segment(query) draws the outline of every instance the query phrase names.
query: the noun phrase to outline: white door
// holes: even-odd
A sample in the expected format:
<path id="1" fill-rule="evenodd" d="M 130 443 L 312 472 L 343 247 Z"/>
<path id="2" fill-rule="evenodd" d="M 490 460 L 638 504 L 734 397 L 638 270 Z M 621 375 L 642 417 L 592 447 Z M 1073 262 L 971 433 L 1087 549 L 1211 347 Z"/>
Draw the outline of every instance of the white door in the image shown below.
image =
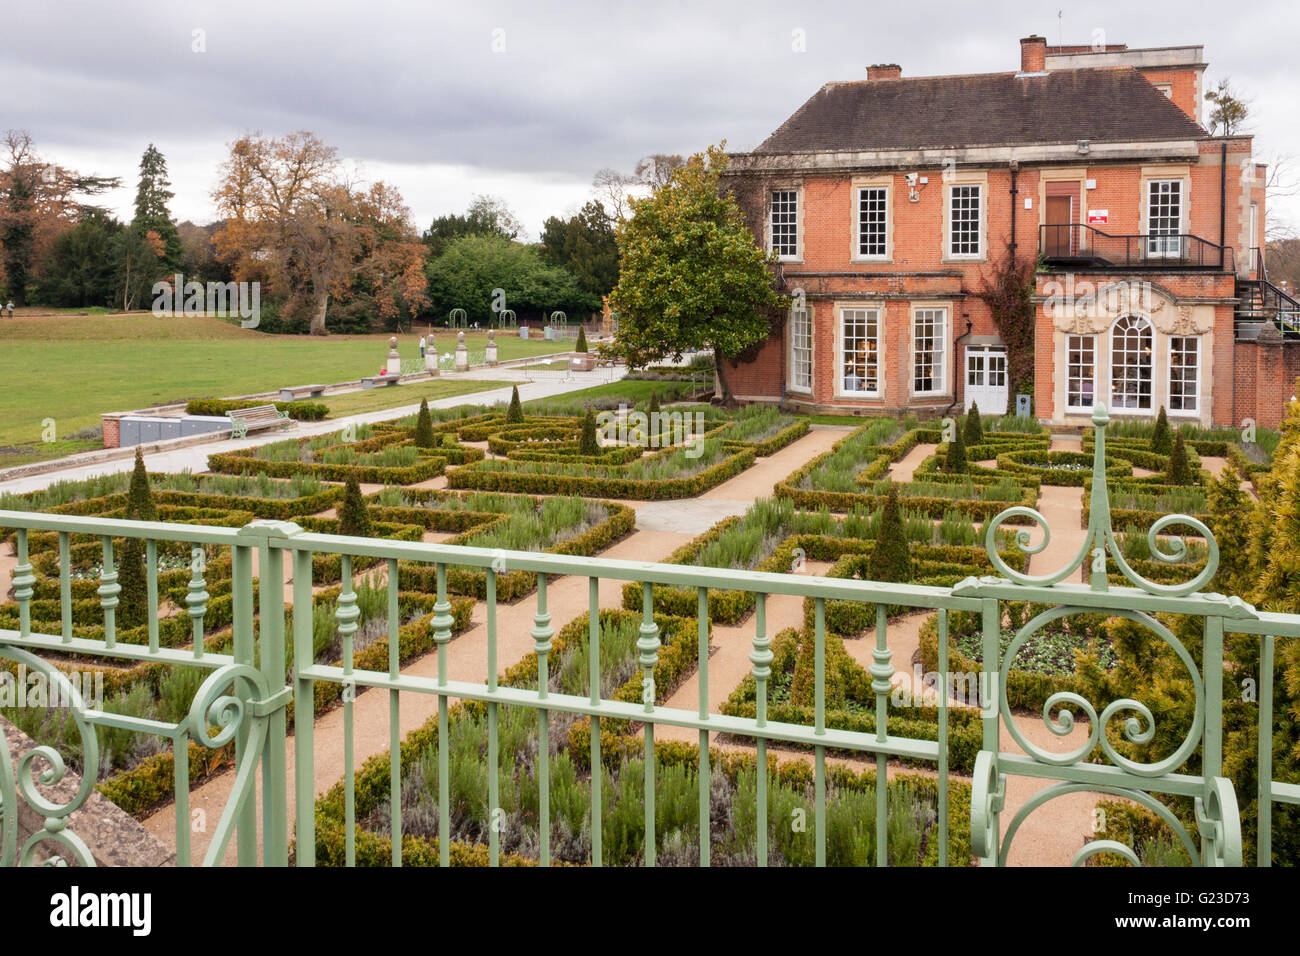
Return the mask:
<path id="1" fill-rule="evenodd" d="M 1002 415 L 1007 413 L 1008 403 L 1008 387 L 1006 353 L 1004 348 L 968 348 L 966 355 L 967 371 L 966 375 L 965 406 L 968 410 L 972 404 L 977 404 L 982 415 Z"/>

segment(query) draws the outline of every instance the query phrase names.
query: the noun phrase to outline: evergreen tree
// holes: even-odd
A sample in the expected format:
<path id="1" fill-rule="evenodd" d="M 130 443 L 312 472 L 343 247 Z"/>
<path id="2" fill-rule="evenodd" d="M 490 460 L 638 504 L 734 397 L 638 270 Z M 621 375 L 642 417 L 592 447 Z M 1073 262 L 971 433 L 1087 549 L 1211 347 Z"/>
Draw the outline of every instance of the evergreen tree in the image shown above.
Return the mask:
<path id="1" fill-rule="evenodd" d="M 143 459 L 141 449 L 137 446 L 134 462 L 134 466 L 129 486 L 125 517 L 130 520 L 156 521 L 158 517 L 157 509 L 152 497 L 148 474 Z"/>
<path id="2" fill-rule="evenodd" d="M 1164 406 L 1161 405 L 1151 438 L 1152 451 L 1162 455 L 1169 455 L 1172 449 L 1172 436 Z"/>
<path id="3" fill-rule="evenodd" d="M 964 474 L 968 472 L 968 468 L 963 431 L 962 427 L 955 427 L 953 440 L 949 444 L 943 462 L 943 471 L 952 474 Z"/>
<path id="4" fill-rule="evenodd" d="M 116 617 L 117 624 L 125 628 L 142 626 L 147 623 L 148 605 L 146 553 L 142 539 L 132 537 L 125 539 L 117 556 L 118 583 L 121 588 Z M 141 449 L 137 446 L 134 467 L 129 486 L 124 517 L 129 520 L 144 521 L 155 521 L 158 517 L 156 506 L 152 498 L 147 471 L 143 461 Z"/>
<path id="5" fill-rule="evenodd" d="M 973 403 L 966 416 L 964 442 L 967 447 L 972 447 L 981 444 L 983 440 L 982 424 L 977 404 Z"/>
<path id="6" fill-rule="evenodd" d="M 913 576 L 913 565 L 910 547 L 906 538 L 896 486 L 891 485 L 883 510 L 877 538 L 867 566 L 867 573 L 870 580 L 890 582 L 909 582 Z"/>
<path id="7" fill-rule="evenodd" d="M 1176 438 L 1169 460 L 1169 464 L 1166 477 L 1169 484 L 1185 486 L 1196 484 L 1196 477 L 1191 469 L 1183 436 L 1180 432 Z"/>
<path id="8" fill-rule="evenodd" d="M 162 275 L 181 267 L 182 251 L 177 224 L 171 219 L 168 204 L 175 194 L 169 189 L 166 160 L 154 145 L 150 144 L 143 154 L 140 164 L 140 177 L 135 200 L 135 214 L 130 228 L 139 237 L 143 237 L 152 231 L 161 240 L 163 252 L 159 265 Z"/>
<path id="9" fill-rule="evenodd" d="M 585 334 L 585 327 L 580 325 L 577 340 L 575 347 L 575 351 L 581 353 L 585 353 L 589 351 L 587 340 Z"/>
<path id="10" fill-rule="evenodd" d="M 585 456 L 594 456 L 600 454 L 600 448 L 597 438 L 597 426 L 594 411 L 589 407 L 583 420 L 580 440 L 579 453 Z"/>
<path id="11" fill-rule="evenodd" d="M 524 415 L 518 392 L 517 386 L 512 387 L 512 394 L 506 417 L 506 422 L 510 424 L 520 423 L 524 422 Z"/>
<path id="12" fill-rule="evenodd" d="M 414 430 L 414 444 L 421 448 L 433 448 L 435 444 L 435 439 L 432 420 L 426 399 L 422 399 Z"/>
<path id="13" fill-rule="evenodd" d="M 661 408 L 656 389 L 652 389 L 651 395 L 649 400 L 648 409 L 648 414 L 652 415 L 660 412 Z"/>
<path id="14" fill-rule="evenodd" d="M 362 496 L 359 484 L 355 478 L 349 478 L 346 485 L 343 501 L 338 513 L 340 534 L 361 537 L 369 537 L 372 533 L 370 518 L 366 504 Z"/>

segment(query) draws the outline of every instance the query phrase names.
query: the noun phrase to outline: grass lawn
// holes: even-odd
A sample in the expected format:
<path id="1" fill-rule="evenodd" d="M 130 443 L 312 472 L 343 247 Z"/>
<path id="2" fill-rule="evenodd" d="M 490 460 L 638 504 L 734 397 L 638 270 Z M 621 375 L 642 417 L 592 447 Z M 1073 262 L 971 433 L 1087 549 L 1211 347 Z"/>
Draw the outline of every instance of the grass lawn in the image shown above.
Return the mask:
<path id="1" fill-rule="evenodd" d="M 694 386 L 687 382 L 654 382 L 626 379 L 571 392 L 550 398 L 531 400 L 523 403 L 525 409 L 548 409 L 559 415 L 563 407 L 570 407 L 574 414 L 583 414 L 583 409 L 589 404 L 601 407 L 614 407 L 621 401 L 630 406 L 648 403 L 652 392 L 656 392 L 661 402 L 676 401 L 690 394 Z"/>
<path id="2" fill-rule="evenodd" d="M 422 398 L 429 401 L 510 386 L 509 381 L 451 380 L 438 378 L 428 381 L 345 393 L 314 400 L 324 402 L 330 409 L 330 417 L 336 417 L 374 411 L 418 403 Z"/>
<path id="3" fill-rule="evenodd" d="M 225 397 L 311 383 L 327 384 L 375 374 L 386 359 L 388 335 L 310 337 L 268 335 L 214 318 L 194 317 L 156 317 L 146 312 L 95 316 L 75 315 L 21 316 L 0 322 L 0 379 L 8 383 L 0 392 L 0 447 L 40 441 L 44 419 L 53 418 L 59 436 L 98 424 L 100 414 L 195 398 Z M 501 360 L 553 353 L 561 344 L 500 334 L 497 338 Z M 418 361 L 419 328 L 398 337 L 403 360 Z M 471 352 L 483 349 L 487 333 L 467 333 L 466 343 Z M 440 352 L 454 349 L 455 335 L 445 332 L 435 339 Z"/>

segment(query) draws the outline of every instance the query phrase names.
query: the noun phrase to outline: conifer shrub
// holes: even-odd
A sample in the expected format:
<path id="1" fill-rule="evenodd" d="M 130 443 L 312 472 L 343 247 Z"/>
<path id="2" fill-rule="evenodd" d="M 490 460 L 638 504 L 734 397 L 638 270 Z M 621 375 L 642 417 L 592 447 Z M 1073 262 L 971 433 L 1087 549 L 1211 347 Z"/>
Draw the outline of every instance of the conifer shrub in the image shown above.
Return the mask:
<path id="1" fill-rule="evenodd" d="M 346 484 L 343 501 L 338 512 L 340 534 L 362 537 L 371 536 L 371 524 L 369 514 L 357 480 L 349 477 Z"/>
<path id="2" fill-rule="evenodd" d="M 648 407 L 648 414 L 652 415 L 661 411 L 661 409 L 659 400 L 657 395 L 657 391 L 652 389 Z"/>
<path id="3" fill-rule="evenodd" d="M 966 448 L 962 427 L 956 427 L 953 439 L 949 444 L 943 463 L 943 471 L 952 474 L 964 474 L 968 472 L 968 465 L 965 448 Z"/>
<path id="4" fill-rule="evenodd" d="M 1167 473 L 1168 484 L 1185 486 L 1197 484 L 1196 478 L 1191 469 L 1184 440 L 1180 432 L 1176 437 L 1169 459 L 1169 465 Z"/>
<path id="5" fill-rule="evenodd" d="M 983 439 L 983 429 L 977 404 L 973 403 L 966 416 L 964 440 L 965 447 L 973 447 L 982 443 Z"/>
<path id="6" fill-rule="evenodd" d="M 579 454 L 583 456 L 594 456 L 600 454 L 600 448 L 597 438 L 597 427 L 594 412 L 591 408 L 588 408 L 582 424 L 582 428 L 579 446 Z"/>
<path id="7" fill-rule="evenodd" d="M 426 399 L 422 399 L 414 431 L 414 444 L 421 448 L 432 448 L 436 445 L 433 429 L 432 419 Z"/>
<path id="8" fill-rule="evenodd" d="M 147 623 L 148 596 L 145 547 L 141 538 L 126 538 L 117 557 L 118 582 L 121 589 L 116 616 L 117 625 L 124 628 L 137 627 Z M 158 519 L 157 507 L 153 500 L 147 471 L 143 461 L 141 449 L 137 446 L 134 466 L 128 491 L 124 517 L 129 520 L 153 521 Z"/>
<path id="9" fill-rule="evenodd" d="M 913 567 L 911 551 L 904 527 L 896 488 L 891 486 L 883 508 L 880 530 L 867 567 L 868 577 L 872 580 L 891 582 L 907 582 L 913 578 Z"/>
<path id="10" fill-rule="evenodd" d="M 1165 407 L 1161 405 L 1151 438 L 1151 444 L 1152 450 L 1161 455 L 1169 455 L 1173 446 L 1172 436 L 1167 417 Z"/>
<path id="11" fill-rule="evenodd" d="M 585 328 L 580 325 L 577 340 L 575 347 L 575 352 L 585 353 L 589 351 L 588 343 L 585 334 Z"/>
<path id="12" fill-rule="evenodd" d="M 517 385 L 512 390 L 511 400 L 506 415 L 506 424 L 516 424 L 525 422 L 524 415 L 518 392 Z"/>

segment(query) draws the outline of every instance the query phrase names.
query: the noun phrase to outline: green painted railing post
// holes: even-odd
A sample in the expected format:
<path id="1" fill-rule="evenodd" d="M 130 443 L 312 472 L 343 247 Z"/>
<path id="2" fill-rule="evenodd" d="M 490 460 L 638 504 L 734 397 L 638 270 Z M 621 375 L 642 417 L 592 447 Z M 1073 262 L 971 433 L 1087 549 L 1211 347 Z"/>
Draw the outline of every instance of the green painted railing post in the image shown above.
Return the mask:
<path id="1" fill-rule="evenodd" d="M 660 645 L 659 628 L 654 619 L 653 584 L 643 581 L 642 588 L 643 619 L 639 627 L 637 646 L 639 652 L 638 661 L 643 671 L 642 684 L 642 703 L 645 713 L 653 713 L 656 699 L 655 673 Z M 654 723 L 647 721 L 644 725 L 644 818 L 645 825 L 644 854 L 646 867 L 654 867 L 656 860 L 656 827 L 655 794 L 656 761 L 654 745 Z"/>
<path id="2" fill-rule="evenodd" d="M 450 848 L 452 841 L 450 817 L 450 781 L 449 700 L 445 694 L 438 694 L 438 745 L 437 749 L 439 797 L 439 858 L 441 867 L 450 867 Z M 437 648 L 438 672 L 438 683 L 441 688 L 448 683 L 447 673 L 448 663 L 447 644 L 451 638 L 451 628 L 454 622 L 447 594 L 447 571 L 445 562 L 436 564 L 436 585 L 437 595 L 432 619 L 433 639 Z"/>
<path id="3" fill-rule="evenodd" d="M 118 576 L 114 563 L 114 549 L 111 535 L 103 535 L 101 539 L 103 559 L 101 577 L 101 586 L 97 589 L 104 618 L 104 639 L 106 648 L 112 648 L 115 643 L 115 612 L 118 605 L 121 588 L 118 582 Z"/>
<path id="4" fill-rule="evenodd" d="M 294 683 L 295 718 L 294 729 L 295 763 L 295 826 L 296 832 L 295 859 L 298 866 L 315 866 L 315 852 L 314 709 L 315 704 L 314 681 L 304 675 L 314 662 L 313 631 L 312 552 L 302 550 L 294 552 L 293 577 Z"/>
<path id="5" fill-rule="evenodd" d="M 1275 636 L 1265 634 L 1261 639 L 1261 651 L 1259 677 L 1259 709 L 1257 743 L 1257 848 L 1256 865 L 1266 867 L 1272 866 L 1271 833 L 1272 812 L 1273 690 Z"/>
<path id="6" fill-rule="evenodd" d="M 872 653 L 873 662 L 868 671 L 872 678 L 871 687 L 876 696 L 876 737 L 879 742 L 886 742 L 888 735 L 887 727 L 889 696 L 892 690 L 892 677 L 895 672 L 891 662 L 892 654 L 888 645 L 888 607 L 884 604 L 876 604 L 876 646 Z M 888 866 L 888 795 L 887 758 L 881 753 L 876 756 L 876 841 L 877 867 Z"/>
<path id="7" fill-rule="evenodd" d="M 1214 778 L 1220 777 L 1223 771 L 1223 618 L 1212 615 L 1204 620 L 1202 659 L 1205 676 L 1205 715 L 1202 766 L 1202 775 L 1207 782 L 1202 801 L 1209 806 Z M 1203 862 L 1208 865 L 1220 848 L 1221 836 L 1208 841 L 1202 833 Z"/>
<path id="8" fill-rule="evenodd" d="M 193 652 L 196 659 L 204 655 L 204 622 L 209 594 L 206 590 L 206 584 L 204 576 L 206 561 L 205 551 L 202 546 L 193 546 L 191 553 L 191 577 L 186 598 L 187 613 L 191 620 L 193 640 Z"/>
<path id="9" fill-rule="evenodd" d="M 537 780 L 539 792 L 539 862 L 541 866 L 550 866 L 550 760 L 549 711 L 543 707 L 538 707 L 538 741 Z M 534 616 L 534 626 L 531 632 L 538 668 L 538 698 L 544 700 L 549 695 L 549 659 L 554 631 L 550 624 L 551 618 L 547 605 L 547 575 L 541 572 L 537 577 L 537 610 Z"/>
<path id="10" fill-rule="evenodd" d="M 355 866 L 355 786 L 354 763 L 354 708 L 357 686 L 353 673 L 353 636 L 358 629 L 357 621 L 360 615 L 354 586 L 351 555 L 343 555 L 341 563 L 341 588 L 335 612 L 337 628 L 342 644 L 342 686 L 344 754 L 345 862 L 348 867 Z"/>
<path id="11" fill-rule="evenodd" d="M 249 543 L 232 545 L 231 562 L 233 609 L 233 656 L 235 663 L 253 667 L 255 658 L 253 560 L 253 550 Z M 238 814 L 237 843 L 237 858 L 240 866 L 256 865 L 258 841 L 256 801 L 246 796 Z M 235 738 L 237 766 L 244 763 L 249 742 L 248 723 L 244 722 Z"/>
<path id="12" fill-rule="evenodd" d="M 760 593 L 755 596 L 755 635 L 752 641 L 753 649 L 749 655 L 756 686 L 756 726 L 761 729 L 767 725 L 767 682 L 771 674 L 770 666 L 774 657 L 770 647 L 771 641 L 766 632 L 766 594 Z M 757 865 L 765 868 L 768 864 L 768 815 L 767 811 L 768 769 L 765 736 L 758 736 L 755 741 L 756 747 L 756 845 Z"/>
<path id="13" fill-rule="evenodd" d="M 268 688 L 284 688 L 286 672 L 284 578 L 284 551 L 270 546 L 270 538 L 288 538 L 300 533 L 302 529 L 294 523 L 263 520 L 242 527 L 239 533 L 257 542 L 258 550 L 259 656 L 260 668 Z M 269 712 L 267 734 L 262 760 L 263 821 L 262 826 L 263 860 L 266 866 L 286 866 L 288 862 L 287 771 L 287 730 L 286 701 L 282 696 L 280 702 Z"/>
<path id="14" fill-rule="evenodd" d="M 31 632 L 31 613 L 30 602 L 34 592 L 33 586 L 36 580 L 29 560 L 28 547 L 28 538 L 26 529 L 19 529 L 17 533 L 17 563 L 13 571 L 12 584 L 15 598 L 19 606 L 19 633 L 21 637 L 29 637 Z"/>

